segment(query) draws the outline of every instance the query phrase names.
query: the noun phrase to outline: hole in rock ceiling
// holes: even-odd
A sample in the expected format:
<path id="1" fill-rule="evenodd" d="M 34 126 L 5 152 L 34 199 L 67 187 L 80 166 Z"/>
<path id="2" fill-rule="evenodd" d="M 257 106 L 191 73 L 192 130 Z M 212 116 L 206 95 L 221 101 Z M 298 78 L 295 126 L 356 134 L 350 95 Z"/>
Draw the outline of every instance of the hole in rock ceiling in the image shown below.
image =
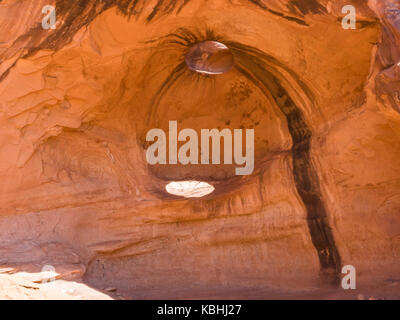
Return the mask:
<path id="1" fill-rule="evenodd" d="M 173 181 L 166 185 L 166 191 L 172 195 L 181 196 L 187 198 L 198 198 L 203 197 L 213 192 L 215 189 L 213 186 L 205 182 L 197 181 Z"/>
<path id="2" fill-rule="evenodd" d="M 207 74 L 222 74 L 229 71 L 233 67 L 234 61 L 233 56 L 229 48 L 225 45 L 219 42 L 215 41 L 205 41 L 196 44 L 191 47 L 185 56 L 185 60 L 188 67 L 192 70 L 200 73 Z"/>

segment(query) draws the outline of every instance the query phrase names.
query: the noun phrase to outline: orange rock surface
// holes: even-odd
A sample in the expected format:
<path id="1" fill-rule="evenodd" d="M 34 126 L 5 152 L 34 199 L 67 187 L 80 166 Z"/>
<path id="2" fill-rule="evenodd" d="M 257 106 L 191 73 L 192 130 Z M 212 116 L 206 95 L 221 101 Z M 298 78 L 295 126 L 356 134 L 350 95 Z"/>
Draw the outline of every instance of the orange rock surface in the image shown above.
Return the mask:
<path id="1" fill-rule="evenodd" d="M 204 0 L 176 1 L 146 0 L 134 1 L 0 0 L 0 298 L 74 298 L 83 299 L 122 298 L 356 298 L 360 293 L 389 298 L 400 298 L 400 6 L 397 0 L 344 1 L 340 0 Z M 146 131 L 158 127 L 167 132 L 169 120 L 178 122 L 179 128 L 192 128 L 198 132 L 204 128 L 255 129 L 255 166 L 252 175 L 236 176 L 234 165 L 149 165 L 146 161 Z M 223 74 L 211 75 L 198 74 L 185 65 L 185 55 L 192 46 L 200 41 L 219 41 L 228 47 L 234 58 L 233 69 Z M 215 187 L 215 191 L 202 198 L 184 198 L 168 194 L 164 188 L 170 181 L 202 180 Z M 339 286 L 344 265 L 353 265 L 357 272 L 357 290 L 344 290 Z M 357 29 L 342 29 L 342 6 L 352 4 L 357 10 Z M 42 29 L 42 7 L 52 4 L 56 9 L 56 29 Z M 58 275 L 55 288 L 46 289 L 41 272 L 44 265 L 53 265 Z M 65 282 L 69 288 L 64 292 L 60 286 Z"/>

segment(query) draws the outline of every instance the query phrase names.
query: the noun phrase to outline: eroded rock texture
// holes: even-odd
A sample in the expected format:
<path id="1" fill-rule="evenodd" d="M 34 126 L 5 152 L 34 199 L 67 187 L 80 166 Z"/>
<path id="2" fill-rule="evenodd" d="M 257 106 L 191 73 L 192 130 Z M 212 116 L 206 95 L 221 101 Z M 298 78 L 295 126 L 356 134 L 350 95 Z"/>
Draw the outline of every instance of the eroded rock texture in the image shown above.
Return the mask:
<path id="1" fill-rule="evenodd" d="M 317 296 L 320 289 L 339 287 L 342 266 L 350 264 L 356 267 L 358 286 L 399 298 L 400 219 L 400 9 L 398 1 L 258 0 L 139 0 L 77 1 L 57 0 L 1 0 L 0 6 L 0 261 L 4 272 L 36 273 L 45 265 L 53 265 L 63 275 L 79 279 L 97 289 L 112 287 L 130 298 L 262 297 L 283 297 L 289 292 Z M 145 156 L 147 131 L 153 128 L 168 130 L 168 120 L 177 120 L 180 128 L 255 129 L 255 170 L 250 176 L 235 176 L 234 165 L 148 165 Z M 187 67 L 184 56 L 192 46 L 202 41 L 217 41 L 226 45 L 233 54 L 234 66 L 229 72 L 217 75 L 198 74 Z M 166 183 L 188 179 L 206 181 L 215 187 L 214 193 L 199 199 L 186 199 L 169 195 L 165 190 Z M 342 6 L 353 4 L 357 10 L 357 29 L 342 29 Z M 56 29 L 43 30 L 42 7 L 49 4 L 57 9 Z"/>

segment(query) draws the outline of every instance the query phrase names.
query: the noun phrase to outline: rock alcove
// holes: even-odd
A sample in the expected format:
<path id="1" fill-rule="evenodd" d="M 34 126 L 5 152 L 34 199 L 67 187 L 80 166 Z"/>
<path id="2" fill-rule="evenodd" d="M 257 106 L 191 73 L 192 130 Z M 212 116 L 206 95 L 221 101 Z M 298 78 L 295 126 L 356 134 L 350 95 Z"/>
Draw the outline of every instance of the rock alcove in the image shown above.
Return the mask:
<path id="1" fill-rule="evenodd" d="M 397 160 L 400 156 L 399 53 L 400 36 L 397 1 L 357 1 L 357 30 L 344 30 L 341 24 L 343 1 L 241 0 L 214 0 L 212 6 L 203 1 L 133 1 L 1 0 L 0 5 L 0 223 L 1 281 L 7 282 L 7 293 L 0 291 L 0 297 L 34 294 L 11 289 L 19 287 L 13 276 L 39 275 L 44 265 L 53 265 L 59 278 L 78 280 L 115 298 L 194 298 L 345 297 L 354 298 L 354 293 L 337 290 L 343 265 L 356 266 L 358 287 L 371 289 L 374 294 L 398 298 L 397 285 L 400 238 L 400 168 Z M 205 129 L 254 129 L 254 171 L 248 176 L 235 175 L 236 164 L 149 165 L 146 161 L 146 133 L 155 127 L 168 132 L 169 120 L 198 132 Z M 166 189 L 184 190 L 180 182 L 205 182 L 210 193 L 191 198 L 169 194 Z M 57 10 L 57 29 L 44 30 L 41 26 L 42 7 L 53 4 Z M 46 296 L 46 288 L 39 286 L 35 294 Z"/>

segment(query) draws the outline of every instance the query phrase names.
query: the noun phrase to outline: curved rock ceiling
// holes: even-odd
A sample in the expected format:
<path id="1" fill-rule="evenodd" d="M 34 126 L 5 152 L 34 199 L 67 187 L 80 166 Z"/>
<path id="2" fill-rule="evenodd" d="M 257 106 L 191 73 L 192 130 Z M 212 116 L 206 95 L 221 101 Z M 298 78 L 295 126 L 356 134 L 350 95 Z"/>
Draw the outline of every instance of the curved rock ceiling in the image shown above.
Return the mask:
<path id="1" fill-rule="evenodd" d="M 114 286 L 119 294 L 129 298 L 168 298 L 229 297 L 250 298 L 323 296 L 328 293 L 341 298 L 345 293 L 340 287 L 343 265 L 353 265 L 357 271 L 357 287 L 377 295 L 399 298 L 400 220 L 400 7 L 396 0 L 345 1 L 311 0 L 111 0 L 107 1 L 27 0 L 0 0 L 0 270 L 0 274 L 38 273 L 44 265 L 52 265 L 65 279 L 76 278 L 100 291 Z M 155 127 L 169 133 L 171 122 L 176 121 L 178 132 L 199 132 L 204 129 L 254 130 L 254 167 L 248 175 L 238 175 L 236 163 L 184 164 L 180 162 L 150 165 L 146 160 L 146 150 L 151 146 L 146 134 Z M 356 29 L 342 29 L 342 8 L 350 3 L 357 9 Z M 56 8 L 56 28 L 44 29 L 42 8 L 48 4 Z M 205 196 L 199 198 L 195 186 L 212 186 Z M 354 298 L 360 291 L 353 293 L 346 291 L 347 297 Z M 167 193 L 167 185 L 180 187 Z"/>

